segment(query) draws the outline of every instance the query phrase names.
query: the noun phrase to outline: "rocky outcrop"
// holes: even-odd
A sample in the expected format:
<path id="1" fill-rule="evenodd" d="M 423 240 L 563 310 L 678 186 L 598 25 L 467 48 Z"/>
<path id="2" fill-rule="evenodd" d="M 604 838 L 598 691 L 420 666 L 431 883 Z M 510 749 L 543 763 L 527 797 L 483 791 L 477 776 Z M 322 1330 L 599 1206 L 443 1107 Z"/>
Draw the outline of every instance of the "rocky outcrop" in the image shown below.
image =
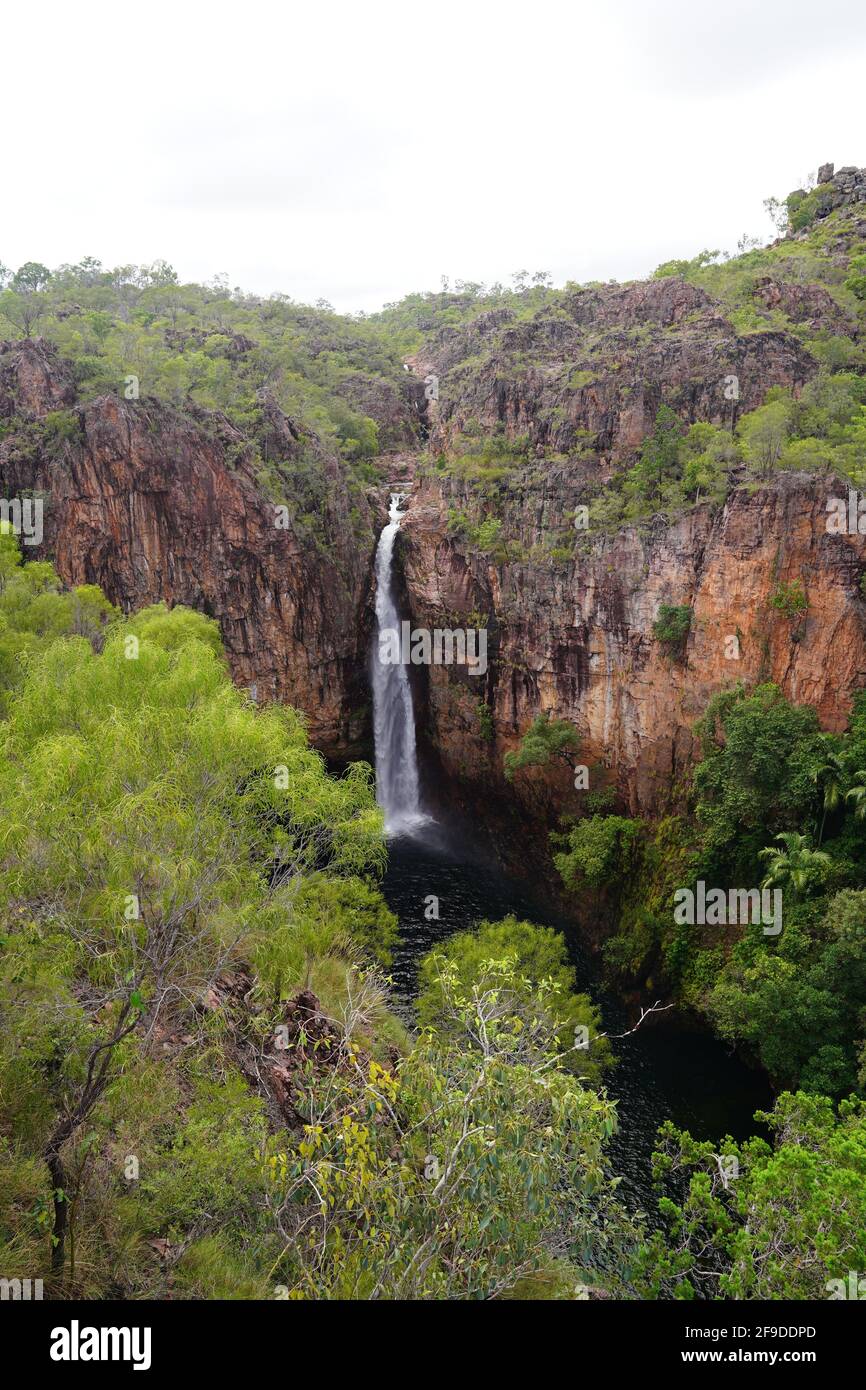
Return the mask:
<path id="1" fill-rule="evenodd" d="M 50 412 L 71 407 L 75 400 L 75 390 L 69 369 L 52 347 L 41 339 L 0 343 L 0 420 L 10 420 L 17 415 L 27 419 L 41 419 Z"/>
<path id="2" fill-rule="evenodd" d="M 458 448 L 463 434 L 525 435 L 536 450 L 572 453 L 581 449 L 593 455 L 601 477 L 638 447 L 663 401 L 674 408 L 685 421 L 708 420 L 721 425 L 762 403 L 769 386 L 801 387 L 814 373 L 817 365 L 796 337 L 783 331 L 738 335 L 714 300 L 676 275 L 630 285 L 575 289 L 555 309 L 544 308 L 528 319 L 516 321 L 510 311 L 482 315 L 463 329 L 445 331 L 413 363 L 416 374 L 434 372 L 440 384 L 431 437 L 432 448 Z M 733 404 L 725 385 L 736 376 L 739 396 Z"/>
<path id="3" fill-rule="evenodd" d="M 859 585 L 866 568 L 866 537 L 827 533 L 827 498 L 847 494 L 836 479 L 786 472 L 764 486 L 736 488 L 720 510 L 698 505 L 671 523 L 661 519 L 577 546 L 568 564 L 497 563 L 448 532 L 447 510 L 461 502 L 460 487 L 427 480 L 413 498 L 403 532 L 403 564 L 414 623 L 431 627 L 487 626 L 490 669 L 482 680 L 453 665 L 430 668 L 427 733 L 449 772 L 487 799 L 502 782 L 502 759 L 541 711 L 574 722 L 582 738 L 580 761 L 592 769 L 590 791 L 610 783 L 633 811 L 658 812 L 675 799 L 681 775 L 696 751 L 692 726 L 714 693 L 738 682 L 775 681 L 792 701 L 814 704 L 826 729 L 843 728 L 854 691 L 866 684 L 866 606 Z M 537 541 L 568 526 L 580 499 L 580 479 L 562 469 L 513 488 L 506 505 L 504 530 Z M 531 810 L 581 811 L 586 799 L 564 767 L 518 773 L 511 790 Z M 652 633 L 662 603 L 688 607 L 692 624 L 682 657 L 672 655 Z M 787 615 L 783 595 L 798 580 L 809 604 L 806 613 Z"/>
<path id="4" fill-rule="evenodd" d="M 816 284 L 797 284 L 770 276 L 764 276 L 757 280 L 753 292 L 753 298 L 767 309 L 780 309 L 785 316 L 794 323 L 803 324 L 813 331 L 822 331 L 849 336 L 856 330 L 856 324 L 840 307 L 826 289 Z"/>
<path id="5" fill-rule="evenodd" d="M 400 383 L 402 389 L 398 390 L 389 383 L 371 375 L 355 372 L 344 374 L 334 389 L 354 410 L 374 420 L 377 426 L 379 448 L 386 450 L 417 447 L 419 438 L 419 424 L 423 417 L 425 406 L 423 384 L 411 377 Z"/>
<path id="6" fill-rule="evenodd" d="M 406 592 L 415 625 L 433 628 L 486 627 L 490 668 L 483 679 L 455 666 L 431 667 L 422 701 L 428 742 L 477 803 L 505 790 L 502 761 L 541 712 L 574 722 L 582 738 L 581 761 L 591 768 L 590 791 L 609 785 L 632 811 L 657 813 L 676 800 L 696 751 L 693 726 L 714 693 L 737 682 L 775 681 L 792 701 L 815 704 L 825 729 L 843 728 L 854 692 L 866 684 L 866 607 L 860 586 L 866 563 L 863 536 L 827 533 L 827 498 L 847 494 L 839 479 L 791 473 L 748 484 L 736 469 L 724 507 L 694 506 L 670 522 L 662 517 L 611 534 L 575 535 L 575 510 L 634 459 L 663 402 L 686 424 L 704 420 L 733 429 L 740 415 L 762 404 L 771 385 L 799 392 L 819 368 L 796 329 L 857 338 L 857 324 L 823 285 L 806 282 L 780 259 L 772 274 L 755 274 L 751 297 L 768 324 L 765 331 L 740 333 L 710 294 L 674 274 L 635 284 L 579 287 L 524 317 L 506 309 L 483 313 L 463 327 L 443 330 L 411 362 L 416 375 L 435 373 L 440 395 L 431 412 L 433 450 L 469 455 L 469 467 L 428 468 L 411 502 L 401 544 Z M 587 808 L 565 763 L 518 774 L 507 793 L 544 821 Z M 673 654 L 653 633 L 662 604 L 688 609 L 690 631 L 683 652 Z M 487 477 L 503 542 L 494 559 L 466 537 L 484 514 Z M 859 184 L 844 170 L 834 183 L 840 198 L 857 201 Z M 847 263 L 851 231 L 838 246 L 839 279 Z M 790 605 L 791 584 L 806 595 L 805 614 Z M 485 442 L 500 440 L 502 448 L 484 453 Z"/>
<path id="7" fill-rule="evenodd" d="M 826 163 L 818 169 L 817 186 L 809 192 L 801 188 L 793 191 L 788 197 L 787 203 L 792 215 L 792 221 L 786 236 L 801 238 L 808 234 L 808 226 L 815 221 L 822 221 L 836 211 L 866 204 L 866 169 L 848 165 L 835 172 L 833 163 Z M 805 228 L 796 218 L 797 210 L 805 205 L 809 199 L 809 220 Z"/>
<path id="8" fill-rule="evenodd" d="M 113 603 L 128 611 L 161 600 L 193 606 L 218 620 L 235 680 L 256 690 L 257 699 L 287 701 L 306 712 L 313 741 L 328 753 L 346 755 L 366 748 L 368 699 L 365 671 L 369 633 L 365 619 L 375 527 L 365 495 L 352 486 L 343 465 L 321 448 L 305 469 L 315 530 L 298 519 L 300 479 L 291 472 L 298 433 L 272 402 L 262 403 L 277 458 L 287 459 L 269 498 L 248 463 L 245 440 L 224 418 L 198 411 L 194 419 L 153 400 L 128 401 L 104 395 L 73 413 L 74 388 L 61 358 L 43 341 L 0 344 L 0 418 L 15 419 L 16 427 L 0 438 L 0 481 L 5 495 L 34 491 L 46 496 L 43 553 L 51 557 L 65 583 L 98 583 Z M 69 424 L 57 434 L 56 411 L 67 411 Z"/>

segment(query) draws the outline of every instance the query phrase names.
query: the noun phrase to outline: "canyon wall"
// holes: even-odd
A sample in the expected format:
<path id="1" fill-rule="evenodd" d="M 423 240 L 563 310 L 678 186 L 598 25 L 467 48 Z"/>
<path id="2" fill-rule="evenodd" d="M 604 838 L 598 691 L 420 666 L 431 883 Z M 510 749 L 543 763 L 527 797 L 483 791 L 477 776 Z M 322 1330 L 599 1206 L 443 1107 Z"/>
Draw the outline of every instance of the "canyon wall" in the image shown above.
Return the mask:
<path id="1" fill-rule="evenodd" d="M 827 533 L 827 498 L 847 494 L 835 478 L 785 472 L 763 487 L 737 487 L 720 510 L 698 505 L 671 523 L 661 519 L 588 542 L 572 563 L 498 564 L 448 533 L 447 509 L 465 499 L 460 488 L 424 481 L 415 494 L 404 526 L 403 561 L 413 620 L 418 626 L 449 628 L 487 625 L 490 667 L 484 678 L 452 665 L 430 668 L 428 701 L 429 736 L 448 772 L 489 797 L 502 782 L 502 760 L 539 712 L 574 722 L 582 738 L 581 763 L 597 766 L 589 785 L 613 784 L 633 811 L 659 812 L 676 797 L 677 783 L 696 751 L 692 727 L 714 693 L 738 682 L 775 681 L 791 701 L 815 704 L 825 729 L 843 728 L 854 691 L 866 684 L 866 605 L 859 585 L 866 568 L 866 537 Z M 561 470 L 509 497 L 504 515 L 507 532 L 537 541 L 567 525 L 581 499 L 581 481 Z M 510 789 L 531 810 L 580 811 L 585 792 L 575 790 L 567 767 L 521 771 Z M 690 607 L 691 628 L 683 654 L 674 656 L 652 634 L 661 603 Z M 806 614 L 787 616 L 770 602 L 785 584 L 800 580 L 809 604 Z"/>
<path id="2" fill-rule="evenodd" d="M 322 449 L 318 456 L 322 501 L 315 535 L 304 529 L 283 505 L 266 496 L 244 458 L 244 439 L 223 416 L 178 411 L 159 401 L 102 396 L 77 409 L 70 370 L 47 343 L 27 340 L 0 344 L 0 478 L 4 496 L 32 492 L 45 495 L 44 542 L 37 554 L 49 556 L 67 585 L 96 584 L 125 612 L 162 600 L 198 608 L 218 621 L 234 678 L 239 684 L 256 687 L 257 699 L 286 701 L 305 711 L 313 741 L 326 752 L 343 757 L 366 749 L 368 736 L 366 657 L 369 641 L 369 574 L 377 527 L 364 493 L 350 489 L 344 466 Z M 292 422 L 265 401 L 269 427 L 279 437 L 279 456 L 284 460 L 281 496 L 294 501 Z"/>
<path id="3" fill-rule="evenodd" d="M 452 665 L 416 672 L 420 732 L 446 772 L 474 804 L 506 795 L 528 816 L 547 823 L 586 806 L 565 764 L 520 772 L 507 790 L 502 761 L 541 712 L 575 723 L 593 788 L 609 785 L 631 810 L 657 813 L 674 802 L 695 750 L 693 725 L 714 693 L 739 682 L 775 681 L 790 700 L 815 704 L 825 729 L 843 728 L 854 693 L 866 683 L 865 537 L 827 532 L 827 500 L 847 491 L 838 479 L 816 471 L 757 474 L 732 465 L 724 503 L 699 502 L 628 525 L 575 529 L 575 513 L 634 462 L 662 404 L 672 407 L 684 427 L 702 420 L 730 431 L 777 386 L 797 397 L 818 372 L 828 344 L 860 361 L 862 309 L 839 289 L 866 236 L 866 173 L 825 169 L 815 226 L 734 268 L 728 299 L 690 281 L 680 262 L 645 282 L 586 286 L 514 297 L 476 312 L 465 296 L 442 294 L 417 324 L 424 345 L 406 357 L 406 382 L 394 347 L 396 382 L 358 371 L 341 377 L 340 392 L 375 420 L 389 453 L 378 460 L 378 488 L 260 392 L 258 452 L 224 414 L 150 398 L 82 397 L 71 366 L 43 339 L 0 343 L 0 489 L 5 497 L 34 491 L 46 499 L 44 554 L 68 584 L 96 583 L 125 611 L 158 601 L 189 604 L 218 620 L 234 677 L 264 700 L 288 701 L 306 712 L 313 743 L 334 757 L 370 755 L 369 660 L 374 542 L 387 508 L 387 481 L 405 480 L 412 492 L 398 550 L 405 609 L 417 627 L 487 629 L 489 667 L 482 678 Z M 671 652 L 652 632 L 662 603 L 689 608 L 690 630 L 682 653 Z M 477 527 L 491 517 L 502 532 L 495 554 L 477 542 Z M 804 613 L 786 611 L 784 593 L 796 583 L 809 604 Z"/>
<path id="4" fill-rule="evenodd" d="M 837 334 L 856 345 L 860 332 L 855 309 L 807 276 L 779 241 L 780 257 L 745 280 L 738 315 L 757 315 L 762 331 L 742 331 L 723 302 L 674 273 L 636 284 L 568 288 L 555 304 L 521 317 L 508 308 L 485 313 L 463 327 L 443 329 L 410 364 L 417 375 L 435 375 L 439 399 L 432 404 L 430 450 L 439 463 L 425 465 L 404 526 L 403 554 L 408 602 L 417 626 L 451 628 L 487 625 L 491 667 L 483 679 L 451 666 L 430 670 L 426 703 L 429 738 L 450 773 L 475 789 L 480 801 L 502 786 L 502 759 L 541 712 L 574 722 L 582 738 L 581 762 L 596 766 L 590 784 L 614 786 L 631 810 L 657 812 L 672 802 L 696 749 L 692 726 L 714 693 L 737 682 L 775 681 L 791 701 L 814 704 L 826 729 L 843 728 L 854 692 L 866 684 L 866 607 L 860 585 L 866 564 L 864 536 L 827 533 L 827 498 L 848 495 L 845 485 L 829 475 L 785 471 L 763 479 L 734 466 L 724 506 L 694 505 L 626 527 L 575 531 L 576 511 L 634 459 L 662 404 L 671 406 L 685 426 L 702 420 L 731 430 L 777 386 L 797 397 L 820 368 L 811 346 Z M 860 193 L 843 170 L 835 202 L 849 220 L 825 222 L 816 253 L 821 274 L 837 284 L 866 230 Z M 586 803 L 566 766 L 518 772 L 510 791 L 529 813 L 578 812 Z M 688 607 L 692 624 L 684 651 L 674 656 L 652 633 L 661 604 Z M 502 529 L 496 559 L 466 537 L 488 516 Z M 798 582 L 809 604 L 805 614 L 786 615 L 783 594 Z M 477 439 L 502 441 L 502 454 L 479 458 Z M 508 445 L 519 438 L 529 460 L 508 458 Z M 469 467 L 452 463 L 462 450 Z"/>

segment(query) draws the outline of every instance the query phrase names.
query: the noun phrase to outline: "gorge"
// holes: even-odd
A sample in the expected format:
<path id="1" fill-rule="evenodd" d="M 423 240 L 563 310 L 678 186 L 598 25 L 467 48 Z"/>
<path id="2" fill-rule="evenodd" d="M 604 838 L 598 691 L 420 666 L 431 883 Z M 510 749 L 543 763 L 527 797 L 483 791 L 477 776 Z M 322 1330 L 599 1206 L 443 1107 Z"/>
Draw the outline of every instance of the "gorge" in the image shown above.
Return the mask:
<path id="1" fill-rule="evenodd" d="M 398 631 L 401 619 L 394 600 L 392 570 L 394 546 L 404 514 L 406 494 L 394 493 L 376 551 L 376 639 L 371 660 L 377 798 L 383 809 L 385 830 L 389 837 L 389 863 L 382 890 L 401 927 L 393 970 L 397 996 L 411 1023 L 417 986 L 416 971 L 424 956 L 455 933 L 471 931 L 477 922 L 515 914 L 566 932 L 577 985 L 600 1004 L 605 1028 L 623 1030 L 615 1045 L 617 1062 L 607 1088 L 617 1101 L 622 1138 L 612 1146 L 617 1168 L 624 1176 L 623 1197 L 635 1212 L 652 1209 L 651 1157 L 659 1125 L 668 1119 L 701 1139 L 719 1140 L 725 1134 L 742 1141 L 754 1132 L 754 1112 L 771 1104 L 771 1092 L 760 1072 L 748 1068 L 707 1032 L 661 1015 L 652 1027 L 632 1032 L 626 1008 L 603 984 L 598 965 L 562 919 L 530 890 L 491 865 L 487 848 L 460 819 L 444 812 L 439 821 L 421 812 L 413 707 L 407 672 L 409 651 L 399 663 L 381 661 L 378 639 L 383 631 Z"/>
<path id="2" fill-rule="evenodd" d="M 866 481 L 866 171 L 823 167 L 819 186 L 790 195 L 786 230 L 766 246 L 671 261 L 631 283 L 458 285 L 356 315 L 179 280 L 170 267 L 22 266 L 0 301 L 29 331 L 0 341 L 0 703 L 5 755 L 0 785 L 0 1010 L 19 1015 L 0 1061 L 19 1149 L 0 1149 L 14 1176 L 12 1239 L 53 1280 L 136 1296 L 269 1297 L 275 1277 L 298 1298 L 340 1297 L 812 1297 L 866 1253 L 862 1139 L 866 1052 L 866 542 L 856 522 Z M 118 1154 L 142 1157 L 140 1186 L 118 1177 Z M 812 1258 L 829 1203 L 838 1240 Z M 76 1268 L 79 1210 L 92 1240 Z M 66 1211 L 74 1178 L 87 1200 Z"/>
<path id="3" fill-rule="evenodd" d="M 861 187 L 842 171 L 838 209 L 796 239 L 732 262 L 728 281 L 712 266 L 631 285 L 526 292 L 518 307 L 488 308 L 454 292 L 415 313 L 426 345 L 378 376 L 364 369 L 364 346 L 340 386 L 376 422 L 383 475 L 414 479 L 400 560 L 409 620 L 423 630 L 486 627 L 491 665 L 479 692 L 455 666 L 431 670 L 423 723 L 447 773 L 464 787 L 497 790 L 533 819 L 577 806 L 555 768 L 506 788 L 500 765 L 532 719 L 544 711 L 575 721 L 589 761 L 605 765 L 630 809 L 656 813 L 696 752 L 691 727 L 713 693 L 733 681 L 773 680 L 791 698 L 817 707 L 824 728 L 841 729 L 866 670 L 861 613 L 862 538 L 825 526 L 832 477 L 813 466 L 749 474 L 733 459 L 723 505 L 698 491 L 688 507 L 622 526 L 607 520 L 584 533 L 574 528 L 578 509 L 604 498 L 611 478 L 634 454 L 664 400 L 683 420 L 732 429 L 772 391 L 800 393 L 820 375 L 822 343 L 857 342 L 854 315 L 839 302 L 845 259 L 863 227 Z M 5 489 L 47 499 L 45 549 L 68 584 L 95 583 L 126 610 L 154 600 L 189 603 L 218 618 L 236 680 L 305 710 L 316 746 L 337 759 L 372 750 L 367 669 L 376 538 L 388 503 L 388 481 L 373 486 L 327 442 L 293 420 L 264 386 L 255 393 L 256 431 L 246 434 L 223 413 L 143 388 L 139 402 L 79 389 L 74 364 L 46 339 L 6 342 L 0 355 L 0 417 L 7 422 L 0 464 Z M 693 616 L 682 663 L 671 663 L 651 630 L 660 603 L 689 606 Z M 791 623 L 769 603 L 775 591 L 798 578 L 808 586 L 809 612 L 793 645 Z M 256 377 L 255 343 L 237 332 L 213 349 Z M 479 697 L 489 713 L 494 738 L 479 738 Z M 487 520 L 500 537 L 480 545 L 474 534 Z M 725 638 L 740 633 L 737 665 L 726 655 Z M 424 380 L 435 369 L 439 398 L 426 400 Z M 285 529 L 274 524 L 277 503 L 292 515 Z M 725 398 L 729 378 L 737 379 L 737 400 Z M 60 415 L 68 431 L 51 437 Z"/>

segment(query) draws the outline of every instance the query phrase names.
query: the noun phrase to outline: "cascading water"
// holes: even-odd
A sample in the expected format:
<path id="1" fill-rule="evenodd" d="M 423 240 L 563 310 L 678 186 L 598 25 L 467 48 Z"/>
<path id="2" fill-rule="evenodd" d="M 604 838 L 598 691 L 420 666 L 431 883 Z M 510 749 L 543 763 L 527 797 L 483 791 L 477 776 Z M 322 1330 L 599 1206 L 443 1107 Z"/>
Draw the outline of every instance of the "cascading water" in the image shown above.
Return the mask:
<path id="1" fill-rule="evenodd" d="M 392 561 L 395 539 L 404 513 L 400 509 L 408 494 L 393 493 L 390 500 L 389 520 L 380 535 L 375 558 L 376 593 L 375 597 L 376 643 L 372 657 L 372 677 L 377 801 L 384 811 L 386 832 L 390 834 L 409 833 L 427 820 L 421 811 L 412 696 L 406 666 L 400 662 L 389 662 L 383 659 L 382 633 L 400 633 L 400 621 L 393 593 Z"/>

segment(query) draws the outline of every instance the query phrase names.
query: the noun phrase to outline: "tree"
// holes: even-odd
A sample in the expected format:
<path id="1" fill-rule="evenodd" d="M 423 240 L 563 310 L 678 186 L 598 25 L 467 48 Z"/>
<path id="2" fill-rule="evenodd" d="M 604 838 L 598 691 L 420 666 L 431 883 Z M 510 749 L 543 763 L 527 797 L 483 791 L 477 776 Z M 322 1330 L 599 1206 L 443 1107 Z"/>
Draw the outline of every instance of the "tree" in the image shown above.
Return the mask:
<path id="1" fill-rule="evenodd" d="M 738 427 L 738 434 L 743 443 L 747 461 L 755 466 L 761 475 L 766 476 L 777 467 L 786 444 L 790 436 L 792 407 L 791 401 L 785 396 L 781 398 L 772 398 L 763 406 L 743 416 Z"/>
<path id="2" fill-rule="evenodd" d="M 85 256 L 79 264 L 75 267 L 78 277 L 83 284 L 88 287 L 99 283 L 102 279 L 105 273 L 101 262 L 97 257 Z"/>
<path id="3" fill-rule="evenodd" d="M 19 268 L 12 278 L 11 288 L 18 293 L 28 295 L 37 293 L 45 289 L 51 279 L 51 273 L 47 267 L 37 262 L 28 262 Z"/>
<path id="4" fill-rule="evenodd" d="M 780 582 L 770 596 L 770 604 L 776 611 L 780 612 L 790 619 L 798 618 L 808 610 L 809 604 L 801 579 L 797 578 L 788 582 Z"/>
<path id="5" fill-rule="evenodd" d="M 778 236 L 783 236 L 788 228 L 789 218 L 788 204 L 774 197 L 769 197 L 763 201 L 763 206 L 774 227 Z"/>
<path id="6" fill-rule="evenodd" d="M 813 849 L 810 835 L 794 832 L 782 832 L 774 837 L 779 847 L 770 846 L 760 852 L 759 857 L 767 862 L 767 873 L 761 885 L 762 888 L 789 888 L 795 896 L 799 896 L 822 881 L 825 867 L 830 864 L 830 857 L 826 852 Z"/>
<path id="7" fill-rule="evenodd" d="M 178 284 L 178 276 L 173 267 L 163 259 L 157 259 L 150 267 L 140 267 L 140 275 L 142 282 L 145 286 L 160 287 L 172 286 Z"/>
<path id="8" fill-rule="evenodd" d="M 854 1100 L 840 1102 L 838 1117 L 829 1098 L 797 1092 L 781 1094 L 772 1113 L 756 1115 L 775 1132 L 775 1148 L 758 1138 L 740 1144 L 727 1137 L 719 1142 L 697 1141 L 667 1121 L 661 1128 L 659 1148 L 653 1157 L 655 1175 L 665 1195 L 658 1206 L 670 1234 L 655 1233 L 644 1245 L 641 1256 L 643 1296 L 683 1298 L 780 1299 L 826 1300 L 835 1286 L 844 1298 L 850 1271 L 866 1268 L 866 1102 Z"/>
<path id="9" fill-rule="evenodd" d="M 21 330 L 25 337 L 30 337 L 36 325 L 47 311 L 47 300 L 44 292 L 52 278 L 47 267 L 37 262 L 26 262 L 11 278 L 9 289 L 0 296 L 0 311 Z"/>
<path id="10" fill-rule="evenodd" d="M 575 971 L 569 960 L 568 946 L 562 934 L 511 915 L 498 922 L 482 921 L 473 931 L 457 933 L 439 950 L 431 952 L 422 960 L 419 975 L 420 990 L 417 1005 L 418 1018 L 422 1025 L 448 1026 L 441 1022 L 444 995 L 441 969 L 443 960 L 454 966 L 462 989 L 469 989 L 485 974 L 492 960 L 513 960 L 517 979 L 523 980 L 522 989 L 531 990 L 548 980 L 557 992 L 555 1007 L 563 1022 L 557 1035 L 565 1066 L 597 1082 L 612 1060 L 609 1040 L 601 1034 L 600 1015 L 589 997 L 575 992 Z M 586 1027 L 586 1047 L 575 1048 L 576 1029 Z"/>
<path id="11" fill-rule="evenodd" d="M 754 883 L 760 872 L 760 854 L 770 834 L 798 827 L 815 812 L 815 770 L 827 754 L 814 708 L 789 704 L 775 685 L 765 684 L 748 692 L 741 686 L 714 696 L 694 730 L 701 741 L 702 757 L 693 774 L 696 816 L 701 831 L 700 874 L 714 883 Z"/>
<path id="12" fill-rule="evenodd" d="M 681 659 L 684 653 L 692 620 L 692 609 L 687 605 L 677 605 L 661 604 L 653 628 L 653 636 L 667 648 L 671 655 Z"/>
<path id="13" fill-rule="evenodd" d="M 641 822 L 614 815 L 596 815 L 581 820 L 568 832 L 563 849 L 554 855 L 554 862 L 567 888 L 576 891 L 588 884 L 592 888 L 621 887 L 630 873 L 634 870 L 640 850 L 643 827 Z"/>
<path id="14" fill-rule="evenodd" d="M 809 1085 L 808 1073 L 822 1072 L 819 1089 L 841 1090 L 849 1088 L 854 1073 L 852 1053 L 847 1079 L 843 1074 L 832 1077 L 833 1085 L 828 1087 L 827 1058 L 821 1052 L 844 1041 L 844 1028 L 853 1021 L 847 1008 L 842 1007 L 819 970 L 804 968 L 801 964 L 763 949 L 748 967 L 730 963 L 709 994 L 706 1009 L 719 1035 L 733 1044 L 751 1050 L 777 1085 Z"/>
<path id="15" fill-rule="evenodd" d="M 761 246 L 761 238 L 752 236 L 744 232 L 737 242 L 737 250 L 739 255 L 743 255 Z"/>
<path id="16" fill-rule="evenodd" d="M 862 820 L 866 815 L 866 769 L 859 769 L 854 772 L 852 784 L 845 794 L 846 803 L 852 804 L 854 810 L 854 815 L 857 820 Z"/>
<path id="17" fill-rule="evenodd" d="M 215 624 L 190 610 L 158 606 L 112 624 L 99 652 L 85 637 L 63 636 L 33 648 L 9 710 L 0 783 L 0 912 L 11 927 L 0 956 L 0 1006 L 9 1046 L 0 1063 L 8 1103 L 33 1133 L 33 1144 L 50 1173 L 52 1265 L 58 1275 L 64 1267 L 70 1216 L 70 1175 L 81 1175 L 88 1142 L 83 1134 L 125 1067 L 152 1051 L 161 1032 L 209 988 L 238 951 L 253 956 L 293 910 L 311 873 L 347 879 L 381 870 L 384 851 L 369 769 L 356 764 L 341 780 L 329 779 L 294 712 L 274 706 L 259 713 L 229 681 Z M 375 904 L 359 892 L 352 907 L 369 921 Z M 46 604 L 32 605 L 44 621 Z"/>
<path id="18" fill-rule="evenodd" d="M 500 518 L 487 517 L 475 528 L 473 538 L 475 542 L 481 550 L 488 552 L 497 548 L 499 544 L 502 530 L 502 522 Z"/>
<path id="19" fill-rule="evenodd" d="M 537 717 L 522 738 L 518 751 L 506 753 L 504 759 L 504 770 L 507 780 L 512 781 L 517 771 L 528 766 L 547 766 L 553 757 L 560 759 L 573 769 L 576 764 L 575 754 L 579 748 L 579 736 L 573 724 L 565 720 L 551 719 L 549 712 L 545 711 Z"/>
<path id="20" fill-rule="evenodd" d="M 629 471 L 625 485 L 626 495 L 641 503 L 653 504 L 661 499 L 664 484 L 680 478 L 680 447 L 683 433 L 681 424 L 675 412 L 668 405 L 662 405 L 657 412 L 652 432 L 644 439 L 640 459 Z"/>
<path id="21" fill-rule="evenodd" d="M 866 300 L 866 253 L 849 258 L 849 274 L 844 283 L 847 288 L 860 300 Z"/>
<path id="22" fill-rule="evenodd" d="M 686 497 L 694 496 L 695 503 L 700 502 L 703 493 L 707 493 L 712 501 L 722 500 L 727 490 L 729 470 L 740 460 L 740 443 L 726 430 L 720 429 L 706 422 L 699 422 L 691 426 L 683 441 L 681 455 L 683 466 L 682 486 Z"/>
<path id="23" fill-rule="evenodd" d="M 675 275 L 686 277 L 691 273 L 700 270 L 718 260 L 721 254 L 719 250 L 704 249 L 691 259 L 673 259 L 658 266 L 653 273 L 653 278 L 665 278 Z"/>
<path id="24" fill-rule="evenodd" d="M 284 1252 L 281 1277 L 294 1297 L 388 1299 L 490 1299 L 504 1296 L 585 1297 L 588 1284 L 616 1293 L 627 1290 L 627 1256 L 639 1231 L 617 1203 L 603 1148 L 616 1128 L 616 1105 L 561 1068 L 559 994 L 550 980 L 531 985 L 510 953 L 478 964 L 466 981 L 457 961 L 442 956 L 427 977 L 437 999 L 436 1018 L 394 1070 L 363 1061 L 342 1038 L 328 1088 L 315 1087 L 312 1071 L 298 1104 L 307 1119 L 302 1139 L 275 1158 L 272 1206 Z"/>
<path id="25" fill-rule="evenodd" d="M 137 267 L 133 265 L 116 266 L 110 273 L 110 283 L 114 292 L 116 311 L 122 323 L 128 323 L 135 307 L 139 301 L 144 287 Z"/>
<path id="26" fill-rule="evenodd" d="M 822 815 L 818 832 L 818 845 L 822 842 L 827 814 L 837 811 L 844 801 L 847 794 L 845 789 L 848 778 L 843 758 L 826 744 L 828 749 L 824 761 L 813 771 L 813 779 L 822 793 Z"/>
<path id="27" fill-rule="evenodd" d="M 47 303 L 43 294 L 27 292 L 16 292 L 13 288 L 0 293 L 0 313 L 4 316 L 20 330 L 25 338 L 32 336 L 35 327 L 47 311 Z"/>

